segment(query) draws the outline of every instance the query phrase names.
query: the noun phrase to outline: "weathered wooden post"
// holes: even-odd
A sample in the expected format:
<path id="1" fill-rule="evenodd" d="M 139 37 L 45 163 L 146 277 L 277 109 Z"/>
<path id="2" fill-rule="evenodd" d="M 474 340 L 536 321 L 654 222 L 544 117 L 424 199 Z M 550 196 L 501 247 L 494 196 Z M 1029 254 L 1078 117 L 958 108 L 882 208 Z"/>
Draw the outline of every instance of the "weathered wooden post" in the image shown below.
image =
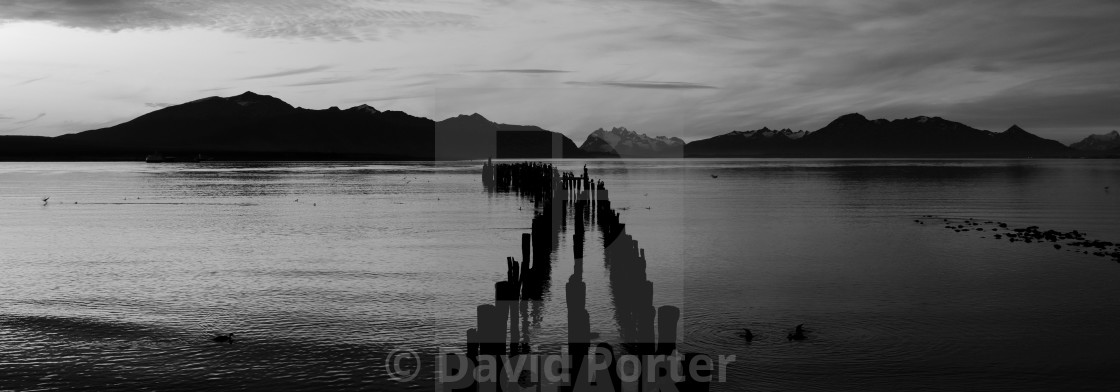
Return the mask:
<path id="1" fill-rule="evenodd" d="M 499 312 L 498 306 L 491 304 L 478 305 L 477 312 L 477 316 L 478 322 L 476 335 L 479 343 L 479 355 L 501 355 L 504 350 L 504 343 L 505 325 L 504 312 Z"/>
<path id="2" fill-rule="evenodd" d="M 467 340 L 467 357 L 473 360 L 476 359 L 479 353 L 479 345 L 477 329 L 475 328 L 468 329 L 466 334 Z"/>
<path id="3" fill-rule="evenodd" d="M 680 309 L 674 306 L 666 305 L 658 308 L 657 315 L 657 325 L 658 331 L 656 355 L 671 355 L 676 348 L 677 329 L 677 325 L 680 315 Z"/>
<path id="4" fill-rule="evenodd" d="M 586 309 L 586 283 L 582 281 L 582 250 L 577 248 L 575 268 L 566 285 L 566 294 L 568 322 L 568 347 L 571 360 L 569 373 L 572 378 L 580 377 L 580 371 L 585 360 L 590 346 L 590 323 L 589 314 Z M 573 385 L 577 385 L 581 380 L 572 379 Z"/>

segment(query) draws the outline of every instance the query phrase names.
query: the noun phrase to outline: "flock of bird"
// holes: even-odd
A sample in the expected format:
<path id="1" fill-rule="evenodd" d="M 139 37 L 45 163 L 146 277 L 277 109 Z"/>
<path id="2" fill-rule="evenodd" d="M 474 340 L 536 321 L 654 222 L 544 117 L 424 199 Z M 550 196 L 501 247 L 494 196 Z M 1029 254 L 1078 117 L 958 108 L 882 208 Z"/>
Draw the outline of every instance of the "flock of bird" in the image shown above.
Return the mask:
<path id="1" fill-rule="evenodd" d="M 1042 230 L 1037 226 L 1031 226 L 1023 228 L 1012 228 L 1006 222 L 990 221 L 983 221 L 972 218 L 965 219 L 936 217 L 932 215 L 926 215 L 913 221 L 923 225 L 927 222 L 942 224 L 944 228 L 960 233 L 967 233 L 971 232 L 980 233 L 982 238 L 991 238 L 997 240 L 1006 240 L 1012 243 L 1050 243 L 1055 250 L 1063 250 L 1101 257 L 1110 257 L 1120 264 L 1120 242 L 1113 242 L 1087 238 L 1087 234 L 1076 230 L 1065 232 L 1054 230 Z"/>

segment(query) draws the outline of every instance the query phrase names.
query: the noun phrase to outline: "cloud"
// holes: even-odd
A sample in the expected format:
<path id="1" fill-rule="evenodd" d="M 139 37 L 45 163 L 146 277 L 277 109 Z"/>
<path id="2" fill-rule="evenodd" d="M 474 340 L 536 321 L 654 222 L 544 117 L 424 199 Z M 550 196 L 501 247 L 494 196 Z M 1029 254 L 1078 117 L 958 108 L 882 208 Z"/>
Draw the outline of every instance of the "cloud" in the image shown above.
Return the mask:
<path id="1" fill-rule="evenodd" d="M 257 37 L 287 37 L 338 40 L 377 40 L 384 34 L 406 29 L 434 29 L 471 25 L 473 16 L 436 10 L 421 11 L 415 9 L 381 7 L 390 3 L 337 0 L 306 1 L 292 0 L 228 0 L 224 1 L 188 0 L 0 0 L 0 23 L 15 21 L 33 21 L 46 22 L 68 27 L 105 31 L 119 31 L 131 29 L 168 29 L 178 27 L 197 27 L 210 28 Z"/>
<path id="2" fill-rule="evenodd" d="M 379 96 L 360 98 L 356 98 L 345 100 L 345 103 L 352 104 L 357 104 L 384 101 L 392 101 L 410 99 L 430 98 L 432 95 L 419 94 L 414 95 L 401 95 L 383 96 Z M 413 113 L 411 114 L 415 115 L 417 114 Z"/>
<path id="3" fill-rule="evenodd" d="M 3 115 L 0 115 L 0 120 L 10 120 L 15 118 Z"/>
<path id="4" fill-rule="evenodd" d="M 329 65 L 321 65 L 317 66 L 304 68 L 291 69 L 283 71 L 247 76 L 236 80 L 248 80 L 282 77 L 317 72 L 326 70 L 333 67 Z"/>
<path id="5" fill-rule="evenodd" d="M 294 87 L 309 86 L 326 85 L 344 83 L 360 80 L 363 78 L 353 77 L 333 77 L 331 78 L 325 78 L 289 84 L 283 85 L 286 87 Z"/>
<path id="6" fill-rule="evenodd" d="M 176 10 L 161 6 L 161 1 L 103 0 L 7 0 L 0 3 L 0 21 L 42 21 L 55 23 L 63 26 L 115 31 L 130 28 L 167 27 L 184 23 L 190 19 L 190 15 L 184 10 Z"/>
<path id="7" fill-rule="evenodd" d="M 145 103 L 145 106 L 151 108 L 164 108 L 176 105 L 172 103 L 153 102 L 155 103 L 150 102 L 149 103 Z"/>
<path id="8" fill-rule="evenodd" d="M 652 89 L 717 89 L 717 87 L 703 84 L 684 82 L 662 81 L 647 81 L 633 82 L 611 81 L 588 82 L 570 81 L 565 84 L 578 85 L 599 86 Z"/>
<path id="9" fill-rule="evenodd" d="M 533 74 L 542 74 L 563 73 L 567 73 L 572 71 L 561 70 L 547 69 L 492 69 L 490 70 L 482 70 L 472 71 L 470 72 L 489 73 L 510 73 Z"/>
<path id="10" fill-rule="evenodd" d="M 888 118 L 935 115 L 1001 131 L 1016 121 L 1057 135 L 1063 126 L 1110 129 L 1120 122 L 1116 109 L 1106 109 L 1107 102 L 1117 102 L 1113 80 L 1120 80 L 1120 40 L 1116 39 L 1115 15 L 1120 13 L 1119 2 L 1103 0 L 1043 1 L 1038 0 L 940 1 L 903 0 L 888 2 L 860 0 L 811 1 L 807 0 L 749 1 L 722 0 L 666 2 L 647 7 L 673 23 L 650 22 L 663 31 L 642 31 L 619 21 L 620 31 L 598 31 L 612 40 L 603 40 L 600 56 L 622 53 L 634 59 L 631 65 L 601 79 L 628 80 L 641 70 L 640 79 L 686 80 L 699 77 L 720 88 L 692 100 L 688 133 L 711 135 L 725 130 L 771 126 L 816 129 L 843 113 L 874 112 Z M 675 54 L 671 57 L 651 57 L 650 50 Z M 590 85 L 603 82 L 577 82 L 569 84 Z M 678 58 L 697 59 L 672 63 Z"/>
<path id="11" fill-rule="evenodd" d="M 21 86 L 33 83 L 42 80 L 49 78 L 49 76 L 43 76 L 45 77 L 40 77 L 36 78 L 28 79 L 11 85 L 12 87 Z"/>
<path id="12" fill-rule="evenodd" d="M 36 117 L 26 120 L 14 122 L 14 124 L 21 125 L 28 124 L 32 122 L 36 121 L 46 116 L 46 113 L 41 113 L 36 116 Z"/>
<path id="13" fill-rule="evenodd" d="M 995 131 L 1001 131 L 1014 124 L 1045 137 L 1064 139 L 1084 137 L 1091 130 L 1104 131 L 1120 124 L 1120 112 L 1115 111 L 1115 103 L 1120 101 L 1120 86 L 1102 85 L 1092 89 L 1070 89 L 1061 87 L 1071 83 L 1063 77 L 1029 82 L 974 99 L 959 102 L 941 103 L 913 102 L 891 103 L 869 109 L 877 116 L 895 117 L 912 116 L 920 114 L 939 115 L 980 128 Z M 1076 132 L 1076 136 L 1070 136 L 1070 132 Z"/>
<path id="14" fill-rule="evenodd" d="M 229 44 L 186 49 L 193 58 L 217 58 L 239 48 L 237 69 L 221 61 L 206 61 L 184 88 L 169 82 L 166 90 L 229 86 L 201 91 L 243 90 L 259 83 L 277 86 L 330 86 L 288 89 L 283 99 L 327 107 L 351 97 L 379 95 L 365 101 L 401 99 L 396 108 L 419 114 L 439 110 L 414 96 L 430 91 L 436 99 L 452 90 L 490 92 L 464 100 L 463 112 L 481 110 L 527 123 L 548 115 L 538 108 L 585 113 L 578 121 L 559 117 L 548 126 L 574 130 L 579 121 L 626 125 L 643 120 L 650 131 L 681 124 L 689 138 L 735 129 L 772 127 L 814 130 L 843 113 L 857 112 L 887 118 L 935 115 L 983 128 L 1001 129 L 1016 121 L 1028 129 L 1116 128 L 1114 81 L 1120 79 L 1120 48 L 1115 21 L 1120 5 L 1116 0 L 940 0 L 829 0 L 618 0 L 614 1 L 570 0 L 555 2 L 440 0 L 419 3 L 402 0 L 226 0 L 0 0 L 0 25 L 8 21 L 36 21 L 100 32 L 144 28 L 153 34 L 128 34 L 128 39 L 159 38 L 163 28 L 188 38 L 199 29 L 239 34 Z M 549 90 L 568 90 L 545 102 L 519 90 Z M 33 68 L 5 77 L 2 83 L 16 83 L 44 71 Z M 76 93 L 68 110 L 95 106 Z M 132 107 L 152 96 L 182 96 L 179 90 L 127 100 Z M 92 61 L 75 54 L 66 61 L 89 68 Z M 590 96 L 610 95 L 611 111 Z M 369 82 L 346 84 L 348 75 L 369 77 Z M 247 44 L 244 37 L 285 38 Z M 149 58 L 157 68 L 173 58 Z M 59 109 L 51 109 L 52 119 L 66 117 Z M 89 35 L 98 40 L 112 40 L 108 34 Z M 45 89 L 53 83 L 37 83 L 32 87 Z"/>

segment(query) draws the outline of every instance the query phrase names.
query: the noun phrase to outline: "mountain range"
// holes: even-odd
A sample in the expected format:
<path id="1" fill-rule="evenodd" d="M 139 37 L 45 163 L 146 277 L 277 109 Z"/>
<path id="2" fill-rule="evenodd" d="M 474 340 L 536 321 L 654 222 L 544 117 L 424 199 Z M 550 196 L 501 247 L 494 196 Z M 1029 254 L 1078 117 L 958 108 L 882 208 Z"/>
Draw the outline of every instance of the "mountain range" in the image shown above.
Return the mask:
<path id="1" fill-rule="evenodd" d="M 757 130 L 735 131 L 705 139 L 685 143 L 679 138 L 652 137 L 617 127 L 608 132 L 601 129 L 592 132 L 580 148 L 588 153 L 614 152 L 623 157 L 1052 157 L 1075 156 L 1077 152 L 1059 142 L 1038 137 L 1015 125 L 1000 133 L 977 129 L 938 117 L 923 116 L 893 120 L 879 119 L 871 120 L 859 114 L 843 115 L 817 131 L 772 130 L 766 127 Z"/>
<path id="2" fill-rule="evenodd" d="M 602 128 L 593 131 L 579 148 L 586 153 L 596 155 L 615 155 L 625 158 L 682 157 L 685 143 L 682 139 L 674 137 L 670 138 L 663 136 L 653 137 L 629 130 L 624 127 L 616 127 L 607 132 Z"/>
<path id="3" fill-rule="evenodd" d="M 1114 130 L 1109 133 L 1098 135 L 1091 135 L 1080 141 L 1070 145 L 1071 148 L 1082 151 L 1120 151 L 1120 133 Z"/>
<path id="4" fill-rule="evenodd" d="M 689 156 L 704 157 L 702 156 L 719 157 L 752 156 L 763 156 L 773 154 L 789 153 L 795 149 L 796 142 L 808 134 L 805 130 L 795 132 L 789 129 L 784 129 L 777 131 L 765 127 L 760 129 L 751 131 L 734 131 L 707 139 L 699 140 L 689 143 L 685 147 L 685 151 Z"/>
<path id="5" fill-rule="evenodd" d="M 871 120 L 859 114 L 852 113 L 838 118 L 822 128 L 795 139 L 785 138 L 764 139 L 771 145 L 758 149 L 765 155 L 777 152 L 783 155 L 802 156 L 862 157 L 995 156 L 1061 156 L 1070 154 L 1071 150 L 1061 143 L 1034 135 L 1015 125 L 1000 133 L 976 129 L 963 124 L 936 117 L 921 116 L 912 118 L 892 120 L 881 119 Z M 710 145 L 697 141 L 686 146 L 686 156 L 712 155 Z"/>
<path id="6" fill-rule="evenodd" d="M 561 134 L 536 127 L 494 123 L 477 114 L 453 117 L 439 122 L 398 111 L 380 111 L 367 105 L 360 105 L 343 110 L 336 107 L 320 110 L 295 107 L 275 97 L 247 92 L 233 97 L 209 97 L 156 110 L 116 126 L 54 137 L 8 136 L 0 137 L 0 160 L 140 160 L 154 151 L 167 155 L 194 156 L 202 153 L 217 159 L 240 160 L 256 159 L 397 160 L 449 160 L 453 159 L 585 157 L 572 140 Z"/>
<path id="7" fill-rule="evenodd" d="M 247 92 L 233 97 L 209 97 L 156 110 L 115 126 L 53 137 L 23 136 L 0 136 L 0 160 L 140 160 L 152 152 L 184 156 L 206 155 L 221 160 L 449 160 L 501 158 L 702 157 L 1033 157 L 1120 156 L 1120 134 L 1093 135 L 1068 147 L 1054 140 L 1040 138 L 1015 125 L 1002 132 L 981 130 L 941 118 L 923 116 L 894 120 L 870 119 L 855 113 L 840 117 L 814 132 L 764 129 L 737 131 L 687 143 L 679 138 L 653 137 L 621 127 L 593 130 L 579 147 L 566 135 L 530 125 L 513 125 L 494 122 L 477 113 L 435 121 L 398 111 L 381 111 L 367 105 L 317 110 L 295 107 L 275 97 Z"/>

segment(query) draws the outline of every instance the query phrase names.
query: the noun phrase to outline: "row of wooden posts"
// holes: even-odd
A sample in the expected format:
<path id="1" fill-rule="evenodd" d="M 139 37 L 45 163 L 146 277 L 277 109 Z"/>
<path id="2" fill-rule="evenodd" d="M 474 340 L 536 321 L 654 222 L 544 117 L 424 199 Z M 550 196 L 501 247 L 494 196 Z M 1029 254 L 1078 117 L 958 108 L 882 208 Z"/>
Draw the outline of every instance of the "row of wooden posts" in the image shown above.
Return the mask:
<path id="1" fill-rule="evenodd" d="M 616 317 L 625 351 L 633 355 L 670 355 L 677 349 L 677 327 L 681 311 L 675 306 L 653 307 L 653 284 L 647 279 L 645 252 L 627 231 L 618 214 L 612 207 L 604 182 L 591 179 L 585 166 L 581 175 L 560 171 L 551 164 L 532 162 L 496 164 L 488 160 L 483 166 L 482 181 L 486 188 L 495 192 L 515 192 L 534 201 L 536 206 L 530 233 L 522 234 L 520 263 L 513 257 L 506 258 L 507 278 L 494 284 L 495 303 L 477 306 L 477 326 L 467 330 L 467 357 L 476 360 L 479 355 L 512 356 L 530 353 L 529 340 L 527 318 L 520 326 L 518 322 L 526 314 L 529 301 L 539 301 L 551 278 L 551 254 L 555 249 L 561 231 L 566 231 L 568 208 L 572 209 L 574 232 L 574 271 L 565 285 L 568 328 L 568 351 L 572 358 L 568 373 L 575 379 L 595 337 L 591 330 L 590 316 L 586 308 L 586 284 L 582 278 L 585 226 L 597 226 L 603 236 L 605 263 L 609 273 Z M 689 379 L 677 384 L 681 391 L 707 391 L 708 383 Z M 617 374 L 612 373 L 610 378 L 616 391 L 620 390 Z M 560 391 L 571 390 L 575 386 L 561 386 Z M 477 384 L 464 390 L 480 390 Z M 598 346 L 614 351 L 607 343 Z"/>

